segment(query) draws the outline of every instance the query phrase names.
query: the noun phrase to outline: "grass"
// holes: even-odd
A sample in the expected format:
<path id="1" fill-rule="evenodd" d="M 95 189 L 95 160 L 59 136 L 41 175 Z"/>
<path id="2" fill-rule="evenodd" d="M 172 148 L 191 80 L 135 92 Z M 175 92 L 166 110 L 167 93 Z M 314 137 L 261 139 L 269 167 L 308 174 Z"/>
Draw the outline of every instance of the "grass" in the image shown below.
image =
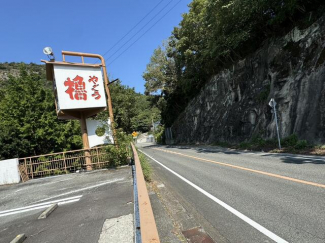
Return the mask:
<path id="1" fill-rule="evenodd" d="M 138 152 L 138 154 L 140 161 L 144 177 L 144 179 L 148 182 L 152 181 L 151 180 L 152 169 L 151 168 L 148 161 L 146 156 L 140 152 Z"/>

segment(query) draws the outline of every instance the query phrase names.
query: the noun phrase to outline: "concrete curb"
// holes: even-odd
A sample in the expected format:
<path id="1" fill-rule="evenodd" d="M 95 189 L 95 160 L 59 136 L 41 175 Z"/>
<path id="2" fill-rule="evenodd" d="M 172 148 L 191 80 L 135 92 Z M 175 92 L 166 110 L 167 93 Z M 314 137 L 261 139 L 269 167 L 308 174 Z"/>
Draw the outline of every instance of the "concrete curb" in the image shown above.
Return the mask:
<path id="1" fill-rule="evenodd" d="M 38 218 L 39 219 L 44 219 L 48 217 L 58 206 L 58 204 L 54 204 L 52 205 L 43 212 Z"/>
<path id="2" fill-rule="evenodd" d="M 25 234 L 20 234 L 16 236 L 10 243 L 20 243 L 24 241 L 27 237 L 26 238 Z"/>
<path id="3" fill-rule="evenodd" d="M 133 143 L 131 143 L 132 150 L 135 163 L 135 173 L 137 185 L 138 199 L 139 213 L 140 217 L 140 221 L 141 243 L 159 243 L 160 241 L 157 229 L 156 224 L 151 205 L 147 189 L 142 170 L 139 158 L 135 147 Z"/>

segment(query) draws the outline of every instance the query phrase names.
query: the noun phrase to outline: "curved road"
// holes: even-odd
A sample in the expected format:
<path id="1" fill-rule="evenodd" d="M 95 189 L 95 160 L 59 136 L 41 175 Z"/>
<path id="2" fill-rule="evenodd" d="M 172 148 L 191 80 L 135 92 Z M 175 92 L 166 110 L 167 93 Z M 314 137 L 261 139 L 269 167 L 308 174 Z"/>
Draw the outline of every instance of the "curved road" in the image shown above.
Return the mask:
<path id="1" fill-rule="evenodd" d="M 252 153 L 209 147 L 154 146 L 147 144 L 138 144 L 139 149 L 148 156 L 155 171 L 169 188 L 189 203 L 212 226 L 209 233 L 216 242 L 224 241 L 229 242 L 325 242 L 325 158 L 314 156 L 301 156 L 286 154 Z M 224 239 L 215 239 L 214 235 L 221 235 Z"/>

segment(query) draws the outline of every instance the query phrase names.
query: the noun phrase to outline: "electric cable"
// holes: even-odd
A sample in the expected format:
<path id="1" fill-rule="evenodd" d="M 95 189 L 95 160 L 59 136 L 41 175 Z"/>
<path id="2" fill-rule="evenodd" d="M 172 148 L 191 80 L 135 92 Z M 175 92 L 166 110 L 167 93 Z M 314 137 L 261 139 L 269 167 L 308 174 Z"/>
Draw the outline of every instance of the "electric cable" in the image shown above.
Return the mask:
<path id="1" fill-rule="evenodd" d="M 107 58 L 107 60 L 114 56 L 118 51 L 119 51 L 128 43 L 137 35 L 149 24 L 151 23 L 151 21 L 155 19 L 158 15 L 160 13 L 166 8 L 168 7 L 168 5 L 174 0 L 172 0 L 167 4 L 152 18 L 139 30 L 127 41 L 114 52 L 111 56 Z"/>
<path id="2" fill-rule="evenodd" d="M 180 0 L 170 9 L 159 19 L 148 29 L 137 39 L 130 45 L 121 53 L 114 59 L 107 65 L 110 65 L 111 64 L 116 60 L 129 49 L 140 39 L 148 32 L 160 21 L 173 9 L 183 0 Z M 108 59 L 105 59 L 106 62 L 109 58 L 106 58 Z"/>
<path id="3" fill-rule="evenodd" d="M 138 23 L 134 26 L 121 38 L 108 50 L 102 55 L 103 57 L 108 53 L 118 44 L 131 32 L 139 25 L 142 21 L 156 9 L 164 0 L 162 0 L 152 8 Z M 95 63 L 99 62 L 99 61 L 98 59 Z M 159 11 L 158 14 L 160 13 Z"/>

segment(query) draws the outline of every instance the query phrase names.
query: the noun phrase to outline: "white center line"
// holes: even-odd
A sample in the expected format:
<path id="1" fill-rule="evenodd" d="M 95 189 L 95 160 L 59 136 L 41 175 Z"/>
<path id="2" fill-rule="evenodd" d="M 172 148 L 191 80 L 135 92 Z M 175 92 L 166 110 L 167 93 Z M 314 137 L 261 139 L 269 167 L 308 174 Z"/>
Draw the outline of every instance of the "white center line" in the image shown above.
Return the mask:
<path id="1" fill-rule="evenodd" d="M 227 204 L 214 196 L 195 184 L 185 178 L 158 161 L 144 152 L 140 150 L 138 150 L 154 161 L 160 165 L 191 186 L 196 189 L 209 198 L 241 219 L 268 237 L 276 242 L 281 243 L 288 243 L 287 241 L 281 238 L 261 225 L 246 216 Z"/>

